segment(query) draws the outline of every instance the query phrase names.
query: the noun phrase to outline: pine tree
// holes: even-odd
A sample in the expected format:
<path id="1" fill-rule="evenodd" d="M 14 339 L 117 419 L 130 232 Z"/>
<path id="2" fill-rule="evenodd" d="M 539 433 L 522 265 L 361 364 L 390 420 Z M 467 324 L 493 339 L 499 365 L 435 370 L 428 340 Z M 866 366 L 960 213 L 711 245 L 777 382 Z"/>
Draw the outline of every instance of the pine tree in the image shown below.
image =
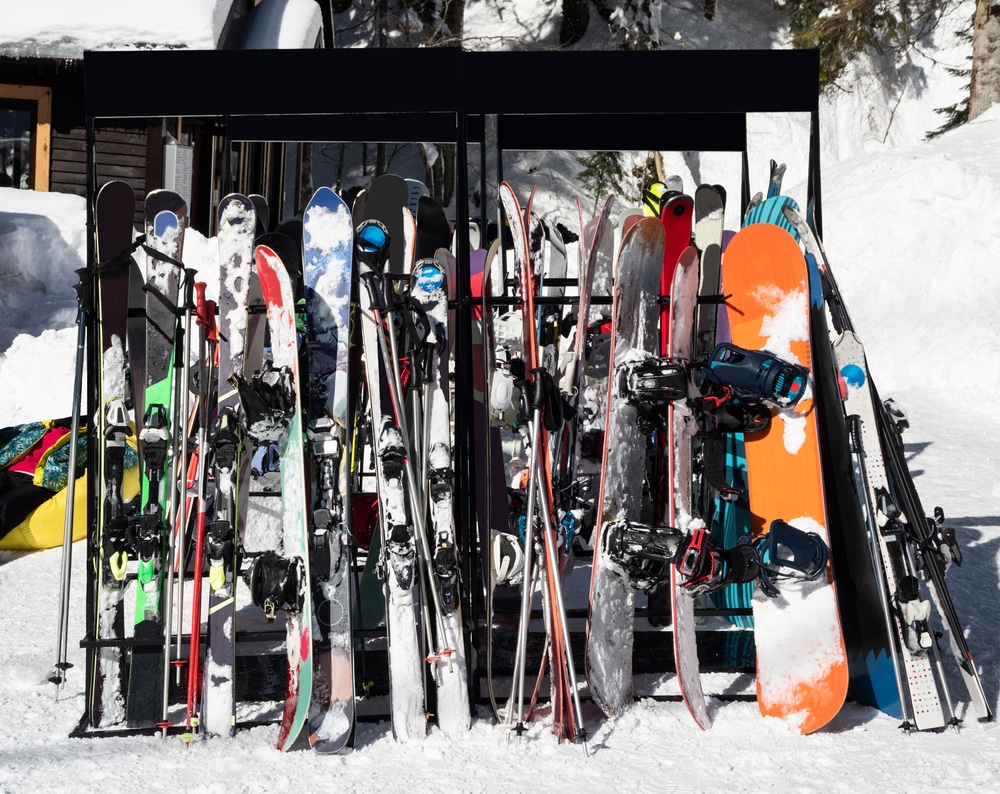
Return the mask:
<path id="1" fill-rule="evenodd" d="M 941 126 L 925 135 L 927 141 L 935 138 L 950 130 L 962 125 L 969 120 L 969 96 L 965 95 L 959 102 L 943 108 L 935 108 L 934 112 L 945 117 L 945 121 Z M 946 71 L 953 76 L 971 78 L 971 66 L 963 69 L 946 67 Z M 971 54 L 972 37 L 972 33 L 967 31 L 958 31 L 954 34 L 969 45 Z M 969 90 L 969 83 L 965 83 L 964 89 Z M 973 60 L 970 53 L 968 60 Z"/>
<path id="2" fill-rule="evenodd" d="M 594 201 L 595 206 L 609 194 L 613 193 L 623 196 L 628 196 L 629 192 L 624 187 L 627 176 L 623 164 L 623 153 L 619 151 L 601 151 L 591 155 L 576 158 L 584 168 L 577 176 L 587 193 Z"/>

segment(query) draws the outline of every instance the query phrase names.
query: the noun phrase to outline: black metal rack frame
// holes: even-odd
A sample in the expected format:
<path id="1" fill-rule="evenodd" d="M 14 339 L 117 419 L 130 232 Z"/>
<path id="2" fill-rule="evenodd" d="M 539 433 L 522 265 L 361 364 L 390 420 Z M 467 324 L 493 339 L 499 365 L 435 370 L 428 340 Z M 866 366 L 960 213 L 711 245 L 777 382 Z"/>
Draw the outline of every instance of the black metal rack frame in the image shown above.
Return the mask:
<path id="1" fill-rule="evenodd" d="M 479 145 L 485 183 L 487 146 L 495 147 L 499 182 L 505 150 L 731 151 L 743 153 L 742 204 L 747 205 L 747 115 L 751 113 L 810 113 L 808 191 L 818 231 L 822 232 L 818 116 L 819 56 L 817 50 L 613 51 L 468 52 L 455 48 L 233 51 L 93 51 L 84 53 L 87 125 L 88 262 L 95 262 L 94 204 L 99 186 L 95 158 L 95 123 L 112 118 L 203 117 L 220 124 L 228 141 L 438 142 L 456 144 L 456 197 L 469 196 L 469 145 Z M 476 544 L 476 464 L 473 447 L 471 366 L 457 366 L 455 389 L 455 506 L 465 583 L 481 584 L 472 552 Z M 468 237 L 458 234 L 455 360 L 471 361 L 472 306 Z M 87 413 L 95 411 L 97 349 L 89 341 Z M 456 201 L 456 228 L 468 229 L 469 209 L 466 201 Z M 281 90 L 262 89 L 260 81 L 229 76 L 270 75 Z M 88 495 L 88 527 L 96 521 L 98 495 L 93 487 Z M 465 615 L 482 614 L 470 594 L 476 587 L 466 586 Z M 413 76 L 433 76 L 434 91 L 418 91 Z M 724 75 L 758 76 L 762 79 L 742 79 L 734 91 Z M 88 582 L 88 615 L 94 614 L 94 583 Z M 539 84 L 559 86 L 559 91 L 536 90 Z M 487 140 L 487 118 L 492 124 L 493 140 Z M 92 681 L 90 652 L 86 681 Z M 88 482 L 100 482 L 94 471 Z"/>

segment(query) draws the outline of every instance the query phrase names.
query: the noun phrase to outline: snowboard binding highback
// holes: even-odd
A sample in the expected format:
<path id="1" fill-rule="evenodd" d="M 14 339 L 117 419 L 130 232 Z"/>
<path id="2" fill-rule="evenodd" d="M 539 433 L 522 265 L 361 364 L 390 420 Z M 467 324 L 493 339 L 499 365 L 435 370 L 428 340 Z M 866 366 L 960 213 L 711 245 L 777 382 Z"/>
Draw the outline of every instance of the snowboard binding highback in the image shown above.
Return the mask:
<path id="1" fill-rule="evenodd" d="M 294 412 L 296 403 L 296 397 L 290 369 L 286 366 L 275 368 L 269 362 L 265 362 L 264 368 L 254 373 L 249 381 L 237 372 L 233 374 L 232 381 L 239 393 L 241 402 L 246 414 L 247 433 L 254 441 L 277 440 L 283 435 Z"/>
<path id="2" fill-rule="evenodd" d="M 275 620 L 278 610 L 296 613 L 302 610 L 306 580 L 303 562 L 298 558 L 289 559 L 281 556 L 272 550 L 268 550 L 254 558 L 243 577 L 250 591 L 252 604 L 262 607 L 266 618 L 270 622 Z"/>

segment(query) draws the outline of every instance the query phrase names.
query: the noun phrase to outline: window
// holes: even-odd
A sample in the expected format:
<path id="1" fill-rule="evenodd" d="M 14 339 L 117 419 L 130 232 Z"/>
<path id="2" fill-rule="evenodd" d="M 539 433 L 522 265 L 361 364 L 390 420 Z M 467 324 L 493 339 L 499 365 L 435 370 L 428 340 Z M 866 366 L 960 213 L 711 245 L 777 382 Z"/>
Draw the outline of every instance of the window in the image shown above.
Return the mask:
<path id="1" fill-rule="evenodd" d="M 28 86 L 0 84 L 0 186 L 48 191 L 49 181 L 50 129 L 51 109 L 51 89 L 43 86 Z"/>

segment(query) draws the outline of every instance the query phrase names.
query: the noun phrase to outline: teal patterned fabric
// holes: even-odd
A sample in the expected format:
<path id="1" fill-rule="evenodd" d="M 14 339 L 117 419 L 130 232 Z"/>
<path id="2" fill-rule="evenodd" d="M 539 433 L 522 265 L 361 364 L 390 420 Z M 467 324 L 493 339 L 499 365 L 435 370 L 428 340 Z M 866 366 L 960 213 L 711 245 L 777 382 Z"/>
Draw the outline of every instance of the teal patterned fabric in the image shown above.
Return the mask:
<path id="1" fill-rule="evenodd" d="M 51 425 L 45 422 L 32 422 L 0 429 L 0 470 L 22 459 L 45 434 Z M 40 470 L 35 472 L 35 483 L 55 492 L 64 489 L 68 482 L 71 431 L 67 427 L 65 437 L 58 442 L 43 459 Z M 86 469 L 88 458 L 88 437 L 86 431 L 82 429 L 78 437 L 76 466 L 78 477 Z M 124 467 L 128 469 L 138 465 L 138 452 L 132 445 L 126 445 L 125 450 Z"/>
<path id="2" fill-rule="evenodd" d="M 0 429 L 0 468 L 5 468 L 21 459 L 44 435 L 47 430 L 46 425 L 42 422 L 33 422 Z"/>

